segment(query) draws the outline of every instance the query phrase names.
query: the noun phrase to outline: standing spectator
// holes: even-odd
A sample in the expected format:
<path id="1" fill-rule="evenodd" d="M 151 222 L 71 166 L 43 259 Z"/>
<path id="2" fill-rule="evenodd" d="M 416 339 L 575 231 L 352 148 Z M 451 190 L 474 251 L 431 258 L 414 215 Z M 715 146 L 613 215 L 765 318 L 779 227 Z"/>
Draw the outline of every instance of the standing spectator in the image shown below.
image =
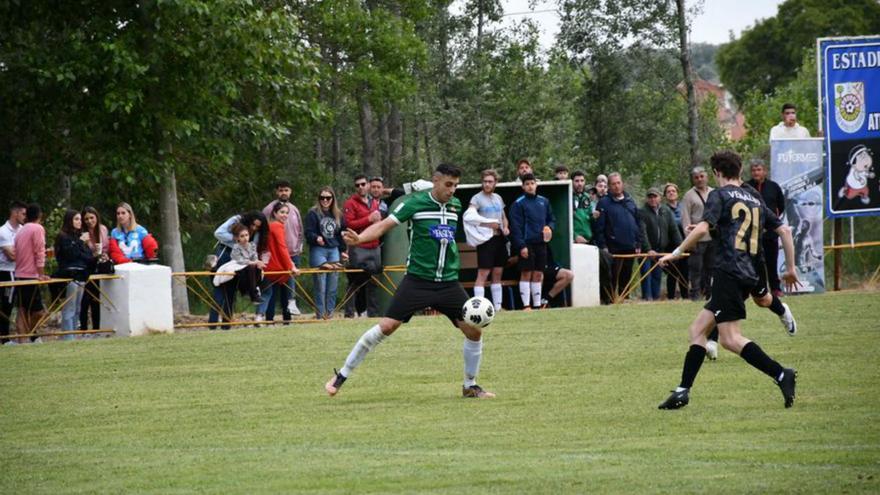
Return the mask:
<path id="1" fill-rule="evenodd" d="M 750 165 L 751 179 L 746 183 L 758 191 L 762 197 L 766 205 L 777 217 L 782 218 L 785 206 L 785 197 L 782 189 L 779 184 L 767 178 L 767 170 L 762 159 L 754 159 Z M 761 239 L 770 289 L 773 295 L 779 298 L 782 294 L 778 271 L 779 237 L 775 231 L 767 229 L 763 234 Z"/>
<path id="2" fill-rule="evenodd" d="M 291 211 L 296 209 L 286 202 L 277 201 L 273 206 L 269 219 L 269 233 L 267 247 L 269 254 L 269 260 L 266 266 L 266 272 L 291 272 L 291 274 L 267 274 L 263 277 L 271 283 L 262 293 L 263 301 L 258 310 L 256 321 L 274 321 L 276 301 L 280 301 L 282 309 L 283 321 L 292 321 L 292 314 L 289 309 L 289 301 L 285 298 L 290 297 L 291 291 L 285 284 L 294 284 L 293 277 L 297 276 L 299 271 L 289 254 L 289 248 L 286 243 L 287 239 L 285 231 Z"/>
<path id="3" fill-rule="evenodd" d="M 563 165 L 557 165 L 554 170 L 554 180 L 569 180 L 569 170 L 567 166 Z"/>
<path id="4" fill-rule="evenodd" d="M 500 195 L 494 192 L 498 181 L 498 176 L 495 170 L 488 169 L 481 172 L 481 180 L 482 190 L 471 198 L 465 220 L 466 233 L 471 232 L 473 223 L 477 223 L 478 227 L 475 232 L 486 235 L 477 240 L 474 235 L 469 235 L 469 242 L 476 246 L 477 256 L 477 274 L 474 286 L 474 295 L 478 297 L 485 297 L 485 286 L 491 272 L 491 283 L 490 287 L 493 304 L 497 311 L 501 308 L 503 295 L 501 281 L 503 269 L 508 258 L 508 252 L 506 238 L 509 233 L 508 221 L 504 211 L 504 203 Z M 470 222 L 472 216 L 477 222 Z"/>
<path id="5" fill-rule="evenodd" d="M 365 270 L 361 273 L 348 273 L 347 302 L 345 308 L 345 317 L 372 317 L 379 316 L 376 287 L 372 280 L 372 275 L 381 272 L 382 264 L 379 238 L 354 246 L 349 249 L 349 267 Z M 378 203 L 369 201 L 367 176 L 361 174 L 356 176 L 354 180 L 356 191 L 345 201 L 343 209 L 345 227 L 361 234 L 369 226 L 382 220 Z"/>
<path id="6" fill-rule="evenodd" d="M 8 221 L 0 229 L 0 282 L 9 282 L 14 280 L 16 261 L 14 246 L 14 239 L 21 226 L 25 222 L 27 205 L 18 201 L 14 201 L 10 204 Z M 10 328 L 15 292 L 14 287 L 8 287 L 0 290 L 0 336 L 10 335 Z M 7 343 L 6 339 L 0 338 L 0 343 Z"/>
<path id="7" fill-rule="evenodd" d="M 641 253 L 644 242 L 641 225 L 641 221 L 635 201 L 625 190 L 621 175 L 617 171 L 608 175 L 609 193 L 598 202 L 597 209 L 600 213 L 596 226 L 596 243 L 600 250 L 604 250 L 611 255 L 629 255 Z M 633 258 L 618 258 L 614 257 L 611 264 L 611 288 L 613 299 L 617 298 L 629 283 L 632 276 Z"/>
<path id="8" fill-rule="evenodd" d="M 339 263 L 341 259 L 347 259 L 346 246 L 341 235 L 344 227 L 341 212 L 337 204 L 336 196 L 332 187 L 326 186 L 319 190 L 316 205 L 309 210 L 306 217 L 305 234 L 309 247 L 309 266 L 324 269 L 337 269 L 342 267 Z M 314 275 L 314 284 L 316 311 L 316 319 L 331 319 L 336 305 L 336 300 L 338 284 L 338 273 L 318 273 Z"/>
<path id="9" fill-rule="evenodd" d="M 599 255 L 600 300 L 602 304 L 609 304 L 613 302 L 611 297 L 612 291 L 611 275 L 613 263 L 613 258 L 607 250 L 600 250 Z M 597 225 L 600 214 L 598 208 L 598 202 L 607 195 L 608 180 L 607 176 L 603 174 L 598 174 L 595 180 L 593 188 L 591 190 L 591 207 L 592 211 L 591 228 L 594 235 L 592 244 L 597 244 L 596 239 Z"/>
<path id="10" fill-rule="evenodd" d="M 579 170 L 572 173 L 573 201 L 573 242 L 580 244 L 588 244 L 592 239 L 592 229 L 591 225 L 592 215 L 591 197 L 589 193 L 586 189 L 584 172 Z"/>
<path id="11" fill-rule="evenodd" d="M 510 209 L 510 230 L 511 248 L 519 257 L 519 268 L 521 272 L 519 290 L 524 310 L 531 310 L 529 303 L 531 297 L 531 308 L 541 308 L 543 273 L 547 263 L 547 244 L 552 237 L 552 232 L 555 227 L 555 219 L 548 199 L 536 194 L 537 182 L 533 174 L 526 174 L 521 177 L 524 194 L 515 200 Z"/>
<path id="12" fill-rule="evenodd" d="M 94 257 L 86 242 L 90 235 L 82 230 L 82 215 L 76 210 L 68 209 L 65 213 L 60 231 L 56 238 L 54 247 L 55 255 L 58 264 L 55 278 L 72 279 L 65 285 L 64 302 L 61 313 L 61 331 L 74 331 L 78 322 L 84 289 L 93 265 Z M 75 340 L 75 335 L 70 334 L 63 336 L 63 340 Z"/>
<path id="13" fill-rule="evenodd" d="M 41 208 L 38 204 L 32 203 L 27 206 L 25 224 L 21 226 L 15 236 L 14 242 L 15 264 L 15 278 L 20 281 L 35 280 L 44 281 L 50 278 L 44 273 L 46 258 L 45 230 L 42 225 L 43 217 Z M 17 288 L 18 312 L 16 334 L 30 334 L 45 313 L 39 285 L 25 285 Z"/>
<path id="14" fill-rule="evenodd" d="M 275 189 L 276 199 L 264 207 L 263 213 L 271 222 L 271 216 L 273 209 L 278 202 L 288 203 L 289 209 L 289 214 L 284 226 L 285 238 L 289 256 L 295 266 L 300 266 L 301 257 L 304 241 L 304 228 L 302 218 L 298 209 L 291 201 L 292 188 L 290 182 L 282 180 L 276 183 Z M 286 311 L 293 315 L 301 315 L 295 299 L 296 293 L 290 289 L 296 286 L 292 276 L 287 283 L 278 285 L 276 292 L 281 291 L 281 298 L 288 301 Z"/>
<path id="15" fill-rule="evenodd" d="M 82 209 L 81 215 L 82 219 L 82 231 L 88 235 L 86 243 L 93 257 L 93 262 L 95 266 L 109 261 L 109 235 L 107 227 L 101 223 L 100 213 L 93 207 L 87 206 Z M 88 330 L 89 315 L 91 313 L 92 329 L 100 329 L 100 282 L 96 280 L 89 280 L 85 286 L 79 314 L 79 330 Z"/>
<path id="16" fill-rule="evenodd" d="M 670 252 L 681 243 L 682 238 L 672 210 L 661 203 L 659 190 L 653 187 L 648 189 L 645 204 L 640 213 L 647 243 L 649 257 L 642 265 L 641 271 L 643 275 L 650 271 L 648 275 L 644 277 L 641 286 L 643 298 L 647 300 L 659 300 L 660 294 L 662 271 L 659 267 L 650 270 L 656 263 L 654 256 L 661 252 Z"/>
<path id="17" fill-rule="evenodd" d="M 213 264 L 212 271 L 221 271 L 217 269 L 230 261 L 232 252 L 236 242 L 232 229 L 235 224 L 241 223 L 248 228 L 250 240 L 256 245 L 258 255 L 264 267 L 269 262 L 268 245 L 268 239 L 269 235 L 268 222 L 262 212 L 256 210 L 231 216 L 213 232 L 217 242 L 214 255 L 216 259 Z M 215 304 L 209 311 L 209 323 L 217 323 L 221 316 L 217 308 L 221 309 L 224 323 L 228 321 L 232 315 L 234 306 L 236 284 L 227 282 L 218 286 L 213 286 L 212 293 Z M 220 327 L 227 330 L 229 325 L 224 325 Z"/>
<path id="18" fill-rule="evenodd" d="M 522 182 L 522 177 L 526 174 L 534 174 L 533 168 L 528 160 L 524 158 L 522 158 L 516 162 L 517 178 L 518 182 Z"/>
<path id="19" fill-rule="evenodd" d="M 682 257 L 669 262 L 664 268 L 667 273 L 667 298 L 672 299 L 676 298 L 676 287 L 678 287 L 678 294 L 683 298 L 688 297 L 688 265 L 687 258 Z M 673 183 L 667 183 L 664 187 L 664 196 L 666 200 L 666 204 L 673 213 L 676 227 L 678 228 L 680 238 L 684 239 L 685 235 L 681 222 L 681 203 L 679 200 L 679 190 L 677 185 Z"/>
<path id="20" fill-rule="evenodd" d="M 122 202 L 117 205 L 116 212 L 117 225 L 110 233 L 109 255 L 115 264 L 143 261 L 150 261 L 157 259 L 158 244 L 155 239 L 146 228 L 138 224 L 132 208 L 128 203 Z"/>
<path id="21" fill-rule="evenodd" d="M 690 285 L 690 298 L 695 301 L 702 297 L 708 297 L 710 293 L 711 277 L 714 250 L 711 235 L 707 231 L 698 241 L 688 258 L 688 266 Z M 692 188 L 685 193 L 681 207 L 681 225 L 685 232 L 689 233 L 691 228 L 702 221 L 706 202 L 709 193 L 714 189 L 708 186 L 708 177 L 704 167 L 698 166 L 693 169 L 691 173 Z"/>
<path id="22" fill-rule="evenodd" d="M 372 210 L 372 202 L 378 202 L 378 209 L 383 219 L 388 216 L 388 204 L 383 199 L 385 192 L 384 179 L 379 176 L 374 176 L 370 178 L 370 196 L 368 200 Z"/>
<path id="23" fill-rule="evenodd" d="M 778 139 L 809 138 L 810 134 L 808 129 L 800 125 L 797 121 L 797 110 L 795 105 L 791 103 L 785 103 L 782 107 L 781 111 L 783 120 L 778 124 L 771 128 L 769 140 Z"/>

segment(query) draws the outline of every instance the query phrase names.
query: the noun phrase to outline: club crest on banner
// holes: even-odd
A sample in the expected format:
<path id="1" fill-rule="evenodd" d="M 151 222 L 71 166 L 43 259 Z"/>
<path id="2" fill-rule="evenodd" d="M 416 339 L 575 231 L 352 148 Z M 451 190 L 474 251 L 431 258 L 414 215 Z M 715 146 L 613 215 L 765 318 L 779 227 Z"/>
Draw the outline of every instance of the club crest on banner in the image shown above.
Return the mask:
<path id="1" fill-rule="evenodd" d="M 863 82 L 845 82 L 835 84 L 835 97 L 834 102 L 836 123 L 841 130 L 847 133 L 855 133 L 861 128 L 865 120 L 866 114 L 864 106 L 865 99 Z"/>

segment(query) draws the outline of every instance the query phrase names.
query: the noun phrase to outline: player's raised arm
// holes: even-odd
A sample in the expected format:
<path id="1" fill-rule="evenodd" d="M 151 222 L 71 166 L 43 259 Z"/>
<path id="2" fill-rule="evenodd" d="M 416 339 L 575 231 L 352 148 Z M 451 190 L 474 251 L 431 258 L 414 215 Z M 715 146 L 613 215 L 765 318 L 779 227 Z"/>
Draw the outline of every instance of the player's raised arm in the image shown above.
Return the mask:
<path id="1" fill-rule="evenodd" d="M 388 231 L 398 224 L 392 217 L 388 217 L 383 220 L 371 225 L 359 234 L 350 228 L 342 233 L 343 238 L 346 244 L 351 246 L 355 246 L 359 244 L 379 239 Z"/>

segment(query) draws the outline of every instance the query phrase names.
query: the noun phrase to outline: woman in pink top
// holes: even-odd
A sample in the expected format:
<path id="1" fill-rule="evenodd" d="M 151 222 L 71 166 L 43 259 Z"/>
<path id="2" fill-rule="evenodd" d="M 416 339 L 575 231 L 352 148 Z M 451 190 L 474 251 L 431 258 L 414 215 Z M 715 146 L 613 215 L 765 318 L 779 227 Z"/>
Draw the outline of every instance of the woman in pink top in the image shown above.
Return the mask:
<path id="1" fill-rule="evenodd" d="M 107 227 L 102 224 L 101 217 L 98 211 L 93 206 L 86 206 L 82 210 L 83 231 L 90 235 L 87 243 L 95 258 L 96 264 L 109 262 L 109 239 Z M 98 298 L 100 294 L 99 281 L 90 281 L 85 288 L 79 315 L 79 330 L 88 330 L 89 315 L 91 312 L 92 329 L 100 329 L 100 302 Z"/>
<path id="2" fill-rule="evenodd" d="M 15 275 L 16 279 L 21 281 L 32 280 L 48 281 L 49 277 L 44 272 L 46 256 L 45 231 L 42 225 L 42 210 L 38 204 L 29 204 L 26 210 L 26 222 L 18 231 L 15 238 L 16 270 Z M 18 287 L 18 317 L 16 322 L 18 334 L 32 333 L 37 322 L 43 317 L 44 309 L 41 296 L 40 285 L 27 285 Z"/>

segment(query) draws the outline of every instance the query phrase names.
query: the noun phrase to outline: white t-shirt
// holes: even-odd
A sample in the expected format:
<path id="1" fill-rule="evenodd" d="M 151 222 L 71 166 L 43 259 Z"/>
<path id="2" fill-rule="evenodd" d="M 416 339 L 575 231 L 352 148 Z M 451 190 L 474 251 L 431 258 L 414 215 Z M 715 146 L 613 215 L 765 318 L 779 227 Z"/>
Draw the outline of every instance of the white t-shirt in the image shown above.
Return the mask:
<path id="1" fill-rule="evenodd" d="M 786 126 L 783 121 L 770 129 L 770 140 L 779 139 L 807 138 L 811 137 L 808 129 L 797 123 L 791 127 Z"/>
<path id="2" fill-rule="evenodd" d="M 0 228 L 0 248 L 6 247 L 10 248 L 14 246 L 14 241 L 15 235 L 20 227 L 20 225 L 14 229 L 8 221 Z M 0 271 L 15 271 L 15 262 L 6 256 L 2 249 L 0 249 Z"/>
<path id="3" fill-rule="evenodd" d="M 470 206 L 474 206 L 480 216 L 497 220 L 501 223 L 503 218 L 504 203 L 502 198 L 498 194 L 493 192 L 491 195 L 487 195 L 481 191 L 473 196 L 470 201 Z"/>

